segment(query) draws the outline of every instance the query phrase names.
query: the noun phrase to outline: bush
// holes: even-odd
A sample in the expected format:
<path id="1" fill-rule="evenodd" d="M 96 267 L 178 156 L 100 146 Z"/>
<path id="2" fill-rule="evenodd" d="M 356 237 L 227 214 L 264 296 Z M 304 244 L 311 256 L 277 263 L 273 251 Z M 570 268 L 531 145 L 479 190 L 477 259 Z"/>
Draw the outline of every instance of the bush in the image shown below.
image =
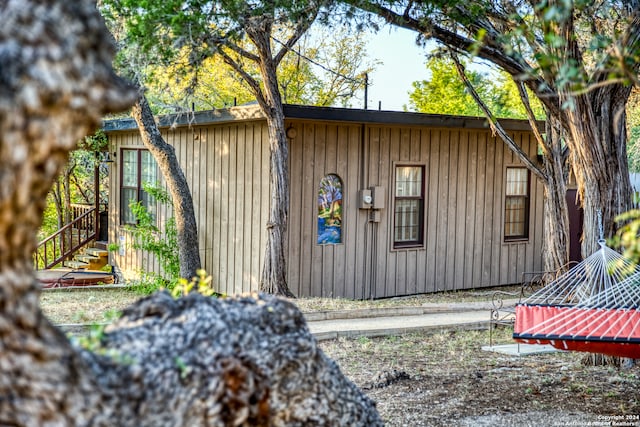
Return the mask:
<path id="1" fill-rule="evenodd" d="M 162 274 L 142 271 L 143 279 L 133 288 L 145 294 L 151 293 L 162 288 L 172 289 L 178 284 L 180 277 L 180 268 L 178 250 L 177 229 L 173 216 L 167 220 L 162 231 L 155 225 L 155 219 L 152 213 L 140 202 L 130 204 L 130 206 L 137 221 L 137 226 L 128 226 L 127 231 L 131 233 L 133 240 L 132 248 L 145 251 L 155 256 L 162 270 Z M 143 189 L 161 203 L 172 205 L 171 197 L 164 189 L 145 183 Z"/>

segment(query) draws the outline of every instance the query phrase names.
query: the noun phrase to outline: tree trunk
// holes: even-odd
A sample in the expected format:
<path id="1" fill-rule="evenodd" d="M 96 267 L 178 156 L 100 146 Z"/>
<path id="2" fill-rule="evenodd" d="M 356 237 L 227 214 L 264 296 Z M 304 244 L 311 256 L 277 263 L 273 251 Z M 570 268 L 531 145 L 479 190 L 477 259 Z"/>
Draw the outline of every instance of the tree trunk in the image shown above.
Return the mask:
<path id="1" fill-rule="evenodd" d="M 168 293 L 159 293 L 128 308 L 122 318 L 91 343 L 100 353 L 94 353 L 73 347 L 64 335 L 43 316 L 38 306 L 40 287 L 36 281 L 31 261 L 48 191 L 78 140 L 96 128 L 104 114 L 122 110 L 134 102 L 137 94 L 114 76 L 111 69 L 113 54 L 110 37 L 93 3 L 86 1 L 21 0 L 0 4 L 0 61 L 0 202 L 0 426 L 259 426 L 322 425 L 382 426 L 374 404 L 340 373 L 339 368 L 320 351 L 295 305 L 268 295 L 218 300 L 196 294 L 174 301 Z"/>
<path id="2" fill-rule="evenodd" d="M 123 109 L 135 99 L 116 78 L 111 70 L 112 48 L 104 25 L 91 2 L 15 1 L 0 4 L 0 61 L 3 65 L 0 69 L 0 194 L 0 397 L 0 425 L 87 425 L 103 408 L 102 398 L 97 392 L 95 379 L 62 333 L 52 326 L 38 307 L 40 288 L 33 272 L 31 256 L 36 247 L 36 235 L 41 222 L 48 191 L 68 160 L 68 155 L 78 140 L 98 127 L 101 117 L 106 113 Z"/>
<path id="3" fill-rule="evenodd" d="M 158 128 L 145 96 L 141 93 L 136 103 L 132 109 L 132 114 L 138 125 L 143 143 L 151 153 L 155 159 L 168 186 L 173 202 L 173 210 L 176 223 L 180 269 L 180 274 L 182 278 L 190 279 L 197 276 L 197 270 L 201 268 L 197 227 L 192 198 L 185 176 L 177 160 L 174 148 L 165 142 Z"/>
<path id="4" fill-rule="evenodd" d="M 549 151 L 543 151 L 543 165 L 546 181 L 544 187 L 545 196 L 544 213 L 544 228 L 545 232 L 542 250 L 544 270 L 555 272 L 569 262 L 569 225 L 568 208 L 566 200 L 566 184 L 568 173 L 562 142 L 563 133 L 558 122 L 552 117 L 548 115 L 546 125 L 546 146 Z"/>
<path id="5" fill-rule="evenodd" d="M 274 116 L 267 119 L 270 138 L 270 176 L 271 196 L 269 214 L 269 222 L 267 226 L 267 235 L 266 250 L 261 283 L 261 290 L 267 292 L 294 298 L 293 293 L 289 290 L 287 282 L 287 236 L 289 197 L 288 148 L 284 125 L 284 113 L 280 103 L 279 111 L 271 111 Z"/>
<path id="6" fill-rule="evenodd" d="M 62 192 L 60 180 L 60 176 L 55 182 L 55 186 L 52 189 L 52 193 L 56 210 L 57 216 L 57 223 L 58 229 L 62 228 L 65 224 L 63 203 L 62 196 Z"/>
<path id="7" fill-rule="evenodd" d="M 288 143 L 284 120 L 284 112 L 276 72 L 277 65 L 274 60 L 271 50 L 270 29 L 271 23 L 262 18 L 253 25 L 246 25 L 247 33 L 257 48 L 260 59 L 259 64 L 263 85 L 262 96 L 257 96 L 258 101 L 267 118 L 270 147 L 270 189 L 271 193 L 265 257 L 262 273 L 260 290 L 288 297 L 294 297 L 287 284 L 287 236 L 289 204 L 289 188 Z"/>
<path id="8" fill-rule="evenodd" d="M 598 249 L 598 240 L 610 237 L 616 232 L 615 217 L 631 207 L 631 188 L 626 153 L 626 122 L 625 105 L 631 89 L 614 84 L 595 90 L 590 94 L 573 97 L 573 108 L 568 108 L 565 113 L 567 118 L 566 123 L 571 135 L 567 143 L 571 153 L 574 173 L 578 184 L 579 195 L 584 211 L 583 237 L 582 252 L 583 257 L 589 256 Z"/>

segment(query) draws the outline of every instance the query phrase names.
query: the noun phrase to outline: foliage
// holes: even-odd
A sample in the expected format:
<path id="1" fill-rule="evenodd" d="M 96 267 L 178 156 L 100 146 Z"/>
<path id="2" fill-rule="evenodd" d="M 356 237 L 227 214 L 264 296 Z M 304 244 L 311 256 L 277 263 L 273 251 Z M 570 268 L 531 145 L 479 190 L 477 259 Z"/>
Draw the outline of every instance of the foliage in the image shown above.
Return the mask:
<path id="1" fill-rule="evenodd" d="M 182 296 L 186 296 L 193 291 L 194 291 L 204 296 L 214 296 L 216 293 L 212 285 L 212 278 L 204 269 L 200 269 L 197 271 L 198 277 L 194 277 L 189 280 L 185 278 L 180 278 L 177 284 L 171 292 L 172 296 L 175 298 Z"/>
<path id="2" fill-rule="evenodd" d="M 155 114 L 162 114 L 195 109 L 199 110 L 231 107 L 251 102 L 254 98 L 247 86 L 220 57 L 205 58 L 197 69 L 188 65 L 188 50 L 185 46 L 173 62 L 165 65 L 159 64 L 153 64 L 147 67 L 146 72 L 148 77 L 146 78 L 147 96 Z"/>
<path id="3" fill-rule="evenodd" d="M 521 100 L 516 84 L 512 78 L 506 72 L 500 72 L 496 75 L 490 77 L 490 82 L 492 94 L 491 99 L 496 117 L 502 117 L 518 119 L 526 119 L 527 115 L 526 110 Z M 545 111 L 540 101 L 527 89 L 528 94 L 532 110 L 537 120 L 545 120 Z"/>
<path id="4" fill-rule="evenodd" d="M 430 74 L 430 79 L 412 83 L 414 89 L 410 94 L 410 108 L 419 112 L 437 114 L 447 114 L 469 116 L 481 116 L 482 112 L 459 77 L 453 62 L 448 56 L 432 55 L 427 61 L 426 66 Z M 493 72 L 489 74 L 467 69 L 467 75 L 473 86 L 495 117 L 526 119 L 527 117 L 525 109 L 521 102 L 517 87 L 513 80 L 506 72 Z M 537 119 L 544 119 L 545 115 L 543 108 L 538 99 L 532 98 L 532 108 Z"/>
<path id="5" fill-rule="evenodd" d="M 348 106 L 358 90 L 363 89 L 364 81 L 361 76 L 372 71 L 378 62 L 368 60 L 366 40 L 363 33 L 351 33 L 344 27 L 330 28 L 315 26 L 313 34 L 306 34 L 295 47 L 286 54 L 277 70 L 278 82 L 284 103 L 292 104 L 329 106 L 333 105 Z M 255 97 L 246 82 L 219 56 L 206 57 L 195 67 L 188 60 L 193 53 L 190 47 L 185 46 L 177 52 L 170 63 L 153 63 L 147 66 L 144 71 L 147 90 L 146 94 L 156 114 L 174 113 L 183 111 L 222 108 L 245 104 L 254 101 Z M 261 80 L 257 66 L 251 63 L 245 63 L 245 69 L 257 82 Z M 274 40 L 284 39 L 289 34 L 285 27 L 282 31 L 285 37 L 278 35 Z M 243 41 L 243 47 L 248 48 Z"/>
<path id="6" fill-rule="evenodd" d="M 414 89 L 409 96 L 411 109 L 424 113 L 462 115 L 469 116 L 478 116 L 482 114 L 472 97 L 467 92 L 464 84 L 460 79 L 457 73 L 453 62 L 449 59 L 438 56 L 431 56 L 426 65 L 431 75 L 431 79 L 411 83 Z M 478 72 L 474 71 L 468 71 L 469 78 L 480 95 L 486 99 L 491 95 L 491 86 L 487 78 Z"/>
<path id="7" fill-rule="evenodd" d="M 106 135 L 102 129 L 98 129 L 93 135 L 88 135 L 78 143 L 78 148 L 82 150 L 87 151 L 95 155 L 103 151 L 108 145 L 108 139 Z"/>
<path id="8" fill-rule="evenodd" d="M 133 362 L 129 357 L 123 356 L 121 353 L 114 349 L 105 349 L 103 346 L 103 340 L 105 336 L 105 332 L 106 326 L 119 318 L 122 314 L 119 310 L 112 310 L 105 311 L 104 316 L 105 323 L 94 323 L 89 326 L 87 333 L 76 336 L 70 334 L 70 339 L 73 344 L 91 352 L 111 358 L 115 362 L 121 364 L 129 364 Z"/>
<path id="9" fill-rule="evenodd" d="M 288 0 L 276 3 L 260 3 L 240 1 L 228 1 L 218 2 L 195 0 L 181 1 L 179 7 L 173 2 L 150 2 L 138 0 L 104 0 L 101 10 L 111 28 L 116 28 L 123 42 L 120 59 L 124 56 L 132 56 L 131 50 L 135 50 L 137 62 L 143 54 L 148 61 L 135 67 L 136 73 L 143 73 L 146 64 L 153 63 L 163 65 L 174 64 L 178 67 L 172 70 L 174 76 L 187 77 L 187 81 L 196 82 L 200 77 L 199 73 L 205 62 L 215 57 L 221 58 L 237 72 L 237 76 L 247 84 L 254 95 L 259 88 L 258 76 L 259 48 L 247 35 L 247 28 L 263 24 L 266 37 L 270 36 L 274 25 L 281 31 L 292 31 L 295 26 L 302 25 L 306 29 L 315 18 L 319 4 Z M 296 33 L 296 40 L 301 35 Z"/>
<path id="10" fill-rule="evenodd" d="M 105 184 L 107 177 L 107 166 L 100 162 L 100 153 L 107 147 L 108 141 L 106 136 L 102 130 L 98 130 L 92 135 L 87 136 L 79 141 L 77 149 L 71 152 L 67 165 L 63 171 L 58 177 L 47 197 L 47 201 L 43 217 L 43 221 L 38 234 L 40 239 L 52 234 L 64 224 L 68 218 L 68 209 L 71 204 L 94 204 L 94 169 L 97 164 L 99 170 L 101 187 L 100 200 L 107 204 L 108 198 L 108 192 Z"/>
<path id="11" fill-rule="evenodd" d="M 629 161 L 629 168 L 631 172 L 640 172 L 640 90 L 636 89 L 632 94 L 627 106 L 627 120 L 628 142 L 628 148 L 627 152 Z"/>
<path id="12" fill-rule="evenodd" d="M 153 272 L 139 271 L 140 277 L 137 279 L 129 281 L 127 289 L 139 295 L 144 296 L 151 295 L 157 291 L 171 286 L 171 284 L 162 276 Z"/>
<path id="13" fill-rule="evenodd" d="M 583 0 L 577 1 L 505 2 L 494 0 L 470 0 L 463 3 L 452 0 L 429 0 L 417 2 L 406 2 L 395 0 L 352 0 L 355 6 L 384 18 L 387 22 L 417 31 L 425 38 L 434 38 L 443 45 L 493 63 L 530 88 L 547 107 L 557 112 L 559 100 L 565 107 L 571 107 L 575 97 L 606 85 L 638 83 L 637 73 L 640 56 L 640 39 L 637 35 L 640 22 L 637 17 L 637 7 L 615 0 L 608 0 L 596 2 Z M 558 100 L 560 94 L 568 96 Z"/>
<path id="14" fill-rule="evenodd" d="M 50 191 L 50 193 L 47 197 L 47 201 L 43 215 L 42 223 L 38 232 L 38 239 L 41 240 L 54 233 L 59 228 L 59 224 L 62 222 L 62 218 L 59 218 L 53 198 L 53 196 Z"/>
<path id="15" fill-rule="evenodd" d="M 302 34 L 298 34 L 301 23 L 312 18 L 321 3 L 286 1 L 275 5 L 245 2 L 212 2 L 186 1 L 179 12 L 164 2 L 147 3 L 134 0 L 105 0 L 101 6 L 102 12 L 113 31 L 122 39 L 120 61 L 126 56 L 137 64 L 137 73 L 149 89 L 148 96 L 156 113 L 180 110 L 219 108 L 246 103 L 256 99 L 256 85 L 263 86 L 257 59 L 258 49 L 247 36 L 244 26 L 249 25 L 247 17 L 258 17 L 264 13 L 275 14 L 270 42 L 272 52 L 284 52 L 277 70 L 279 86 L 284 103 L 311 105 L 336 105 L 347 106 L 357 90 L 363 89 L 363 75 L 372 71 L 378 62 L 368 60 L 366 41 L 362 32 L 349 32 L 348 27 L 333 23 L 331 27 L 315 26 L 312 35 L 307 34 L 294 46 L 290 41 L 298 41 Z M 193 28 L 202 28 L 202 33 L 194 35 Z"/>
<path id="16" fill-rule="evenodd" d="M 314 26 L 312 34 L 308 34 L 300 41 L 297 51 L 286 55 L 279 69 L 279 81 L 284 103 L 323 106 L 339 106 L 346 107 L 350 106 L 356 92 L 364 87 L 364 74 L 372 72 L 380 62 L 376 60 L 369 60 L 367 45 L 363 32 L 352 33 L 344 26 L 319 27 Z M 299 71 L 309 67 L 309 73 L 307 77 Z"/>
<path id="17" fill-rule="evenodd" d="M 640 236 L 640 210 L 634 209 L 617 216 L 616 221 L 621 225 L 616 234 L 609 243 L 615 247 L 619 247 L 623 250 L 622 255 L 636 265 L 640 263 L 640 239 L 637 237 Z"/>
<path id="18" fill-rule="evenodd" d="M 177 246 L 177 231 L 175 221 L 173 217 L 166 220 L 162 232 L 158 228 L 153 214 L 139 201 L 129 205 L 138 223 L 134 226 L 127 226 L 127 231 L 131 233 L 133 240 L 132 247 L 153 254 L 156 258 L 163 272 L 162 276 L 154 273 L 144 272 L 146 286 L 143 286 L 149 293 L 163 287 L 171 289 L 179 282 L 180 268 Z M 171 204 L 170 196 L 165 190 L 155 185 L 143 183 L 144 190 L 161 203 Z"/>

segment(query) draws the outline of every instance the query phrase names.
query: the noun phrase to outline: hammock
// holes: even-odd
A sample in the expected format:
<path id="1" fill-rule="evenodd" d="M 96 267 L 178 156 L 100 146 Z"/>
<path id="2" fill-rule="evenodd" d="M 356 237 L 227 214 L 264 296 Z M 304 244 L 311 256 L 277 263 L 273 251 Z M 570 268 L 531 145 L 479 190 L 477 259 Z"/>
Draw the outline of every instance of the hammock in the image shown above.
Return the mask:
<path id="1" fill-rule="evenodd" d="M 513 336 L 516 341 L 532 344 L 549 344 L 561 350 L 582 351 L 640 359 L 640 271 L 634 270 L 631 262 L 604 245 L 604 241 L 600 241 L 600 249 L 595 253 L 530 297 L 516 307 L 516 319 Z"/>

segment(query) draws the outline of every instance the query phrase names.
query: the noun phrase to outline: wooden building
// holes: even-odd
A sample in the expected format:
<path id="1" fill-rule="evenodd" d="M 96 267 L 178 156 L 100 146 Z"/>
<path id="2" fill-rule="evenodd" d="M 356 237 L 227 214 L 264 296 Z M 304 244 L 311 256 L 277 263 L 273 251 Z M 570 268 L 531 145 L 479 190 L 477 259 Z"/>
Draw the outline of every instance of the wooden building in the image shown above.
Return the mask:
<path id="1" fill-rule="evenodd" d="M 522 272 L 542 270 L 542 248 L 543 188 L 499 138 L 493 136 L 484 119 L 410 113 L 295 106 L 284 106 L 290 144 L 290 207 L 288 247 L 288 285 L 297 296 L 378 298 L 519 283 Z M 258 290 L 264 255 L 269 197 L 269 147 L 266 122 L 257 105 L 161 117 L 159 123 L 165 139 L 174 146 L 190 186 L 197 215 L 201 260 L 218 290 L 230 294 Z M 124 224 L 133 220 L 127 206 L 130 200 L 140 200 L 151 206 L 160 225 L 172 213 L 168 206 L 155 205 L 140 188 L 143 181 L 161 180 L 151 157 L 142 144 L 135 122 L 131 118 L 104 122 L 111 154 L 115 157 L 110 176 L 109 240 L 120 245 L 119 251 L 111 252 L 111 262 L 131 278 L 141 270 L 154 271 L 160 268 L 151 257 L 130 249 Z M 537 146 L 527 122 L 504 119 L 501 123 L 524 150 L 535 157 Z"/>

